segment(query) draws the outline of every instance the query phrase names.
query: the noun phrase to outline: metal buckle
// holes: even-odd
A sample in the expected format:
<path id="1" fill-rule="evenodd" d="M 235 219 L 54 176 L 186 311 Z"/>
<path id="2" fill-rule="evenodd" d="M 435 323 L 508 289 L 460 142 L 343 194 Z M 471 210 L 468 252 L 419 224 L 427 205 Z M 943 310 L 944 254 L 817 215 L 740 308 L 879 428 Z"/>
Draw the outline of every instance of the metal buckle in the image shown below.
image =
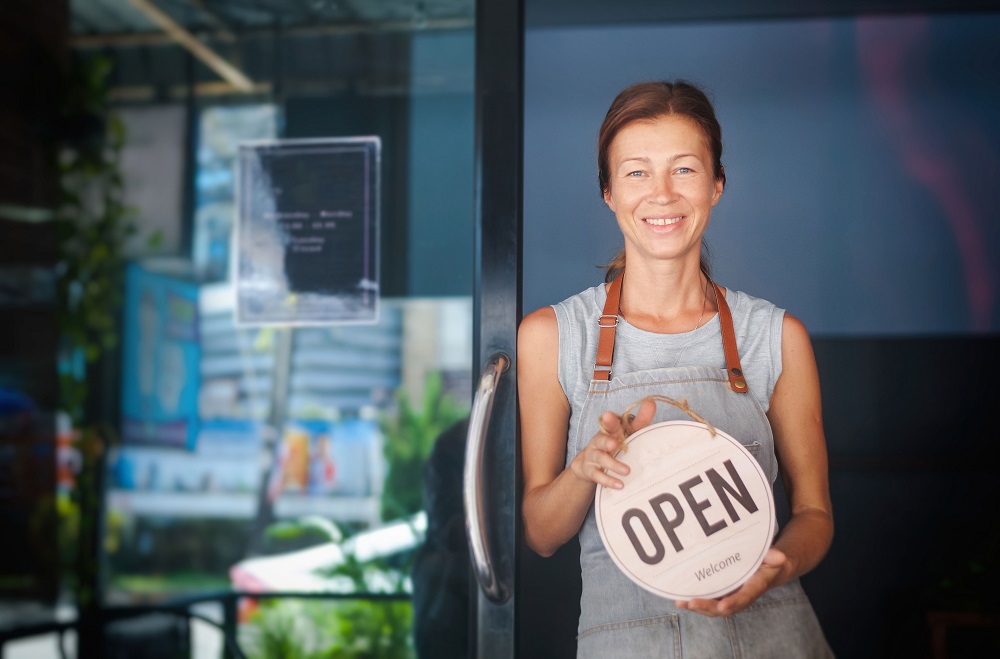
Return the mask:
<path id="1" fill-rule="evenodd" d="M 617 326 L 619 321 L 619 317 L 617 315 L 603 314 L 599 318 L 599 328 L 613 328 Z M 614 318 L 614 324 L 607 325 L 602 323 L 605 318 Z"/>

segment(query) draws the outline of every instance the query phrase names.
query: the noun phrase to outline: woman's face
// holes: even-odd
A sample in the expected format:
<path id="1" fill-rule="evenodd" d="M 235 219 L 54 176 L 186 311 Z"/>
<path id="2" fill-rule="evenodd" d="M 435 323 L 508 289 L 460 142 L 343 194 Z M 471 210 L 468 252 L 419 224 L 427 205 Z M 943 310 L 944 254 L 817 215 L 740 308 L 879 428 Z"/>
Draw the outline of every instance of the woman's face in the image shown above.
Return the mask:
<path id="1" fill-rule="evenodd" d="M 684 116 L 668 115 L 651 120 L 634 121 L 621 129 L 611 143 L 609 157 L 609 187 L 603 198 L 615 214 L 625 238 L 627 255 L 630 260 L 635 256 L 657 259 L 700 259 L 701 239 L 709 220 L 711 209 L 718 201 L 723 189 L 723 182 L 715 178 L 712 166 L 712 156 L 704 133 L 698 125 Z"/>

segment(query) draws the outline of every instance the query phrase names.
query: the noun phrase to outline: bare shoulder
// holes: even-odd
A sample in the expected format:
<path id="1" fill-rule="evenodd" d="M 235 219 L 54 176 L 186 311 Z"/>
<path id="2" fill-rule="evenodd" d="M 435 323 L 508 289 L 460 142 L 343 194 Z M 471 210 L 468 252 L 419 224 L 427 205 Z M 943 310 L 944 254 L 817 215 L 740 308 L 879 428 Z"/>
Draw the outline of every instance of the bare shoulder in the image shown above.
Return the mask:
<path id="1" fill-rule="evenodd" d="M 787 312 L 784 315 L 782 325 L 782 344 L 783 352 L 786 348 L 799 349 L 807 348 L 811 352 L 811 344 L 808 332 L 801 320 Z"/>
<path id="2" fill-rule="evenodd" d="M 771 399 L 773 410 L 769 414 L 769 418 L 790 411 L 798 412 L 815 407 L 817 414 L 819 407 L 819 384 L 818 373 L 811 341 L 807 329 L 801 320 L 786 311 L 782 324 L 782 338 L 781 342 L 782 368 Z"/>
<path id="3" fill-rule="evenodd" d="M 782 375 L 779 379 L 779 383 L 786 374 L 790 376 L 794 375 L 796 379 L 803 377 L 811 379 L 817 377 L 815 359 L 811 341 L 807 329 L 800 319 L 786 312 L 783 319 L 781 348 L 782 356 Z"/>
<path id="4" fill-rule="evenodd" d="M 523 317 L 519 327 L 519 331 L 529 327 L 551 325 L 555 327 L 557 323 L 555 309 L 551 306 L 545 306 L 534 311 Z"/>
<path id="5" fill-rule="evenodd" d="M 545 407 L 563 409 L 568 404 L 558 379 L 558 367 L 559 345 L 558 323 L 554 309 L 550 307 L 544 307 L 533 312 L 523 318 L 518 331 L 518 348 L 517 357 L 518 389 L 521 396 L 522 415 L 540 401 L 545 401 Z"/>
<path id="6" fill-rule="evenodd" d="M 550 306 L 537 309 L 523 318 L 518 329 L 518 347 L 519 351 L 545 350 L 554 347 L 558 341 L 558 323 L 555 310 Z"/>

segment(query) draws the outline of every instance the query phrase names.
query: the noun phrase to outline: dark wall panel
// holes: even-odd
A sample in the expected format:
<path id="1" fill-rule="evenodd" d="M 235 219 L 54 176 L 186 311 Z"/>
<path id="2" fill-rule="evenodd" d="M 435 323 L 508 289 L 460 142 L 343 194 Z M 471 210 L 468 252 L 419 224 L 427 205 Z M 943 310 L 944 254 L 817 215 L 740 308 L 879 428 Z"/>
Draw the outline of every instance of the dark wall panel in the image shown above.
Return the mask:
<path id="1" fill-rule="evenodd" d="M 0 545 L 0 596 L 54 601 L 58 588 L 58 549 L 54 500 L 56 485 L 55 411 L 58 404 L 57 355 L 58 328 L 54 268 L 57 257 L 56 231 L 51 222 L 26 222 L 22 219 L 36 219 L 57 204 L 58 184 L 54 145 L 57 134 L 61 92 L 68 58 L 67 42 L 68 0 L 6 0 L 0 4 L 0 224 L 0 530 L 9 541 Z"/>
<path id="2" fill-rule="evenodd" d="M 838 657 L 929 657 L 930 633 L 926 616 L 933 611 L 995 611 L 992 595 L 1000 584 L 1000 477 L 1000 440 L 994 412 L 1000 402 L 1000 381 L 993 375 L 1000 364 L 1000 338 L 815 339 L 814 343 L 823 389 L 824 418 L 831 463 L 831 485 L 836 527 L 834 543 L 825 561 L 803 580 Z M 1000 648 L 1000 630 L 967 642 L 969 653 Z M 954 630 L 954 644 L 961 643 L 968 629 Z M 960 654 L 956 647 L 954 656 L 996 656 L 984 654 Z"/>
<path id="3" fill-rule="evenodd" d="M 836 528 L 834 542 L 824 562 L 802 580 L 836 655 L 856 659 L 931 657 L 928 613 L 935 611 L 996 611 L 995 598 L 1000 582 L 1000 450 L 994 410 L 1000 402 L 1000 380 L 993 375 L 1000 365 L 1000 336 L 972 338 L 817 339 L 813 342 L 821 375 L 825 425 L 831 462 L 831 488 Z M 537 586 L 522 596 L 520 617 L 524 657 L 573 657 L 580 591 L 578 547 L 574 541 L 547 560 L 522 547 L 521 580 Z M 952 629 L 950 657 L 998 656 L 999 630 Z"/>
<path id="4" fill-rule="evenodd" d="M 50 207 L 55 203 L 56 177 L 50 144 L 59 107 L 59 96 L 68 54 L 66 39 L 68 27 L 68 0 L 37 1 L 31 0 L 5 0 L 0 6 L 0 62 L 5 63 L 0 69 L 0 203 L 34 207 Z"/>

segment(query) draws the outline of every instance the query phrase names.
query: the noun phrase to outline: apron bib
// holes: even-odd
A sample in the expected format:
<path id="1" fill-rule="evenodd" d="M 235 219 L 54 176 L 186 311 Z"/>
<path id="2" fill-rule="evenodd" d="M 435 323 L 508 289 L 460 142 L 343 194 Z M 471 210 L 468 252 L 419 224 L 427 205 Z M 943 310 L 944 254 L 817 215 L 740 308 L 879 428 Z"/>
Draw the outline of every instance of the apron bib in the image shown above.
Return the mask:
<path id="1" fill-rule="evenodd" d="M 583 587 L 578 642 L 578 658 L 632 657 L 768 659 L 773 657 L 824 658 L 832 656 L 814 613 L 797 579 L 764 593 L 751 607 L 729 618 L 711 618 L 676 608 L 672 601 L 650 593 L 627 578 L 609 556 L 599 535 L 593 505 L 579 533 Z M 650 395 L 661 395 L 678 400 L 682 398 L 704 418 L 739 441 L 754 456 L 772 485 L 778 473 L 770 424 L 756 398 L 750 394 L 739 363 L 731 314 L 720 289 L 713 283 L 718 306 L 727 366 L 725 371 L 713 366 L 694 365 L 645 370 L 621 374 L 612 372 L 614 338 L 622 280 L 621 274 L 609 287 L 606 305 L 600 320 L 601 333 L 595 375 L 567 446 L 567 466 L 599 429 L 598 419 L 607 410 L 620 413 L 637 400 Z M 672 406 L 658 404 L 653 423 L 691 419 L 686 413 Z"/>

